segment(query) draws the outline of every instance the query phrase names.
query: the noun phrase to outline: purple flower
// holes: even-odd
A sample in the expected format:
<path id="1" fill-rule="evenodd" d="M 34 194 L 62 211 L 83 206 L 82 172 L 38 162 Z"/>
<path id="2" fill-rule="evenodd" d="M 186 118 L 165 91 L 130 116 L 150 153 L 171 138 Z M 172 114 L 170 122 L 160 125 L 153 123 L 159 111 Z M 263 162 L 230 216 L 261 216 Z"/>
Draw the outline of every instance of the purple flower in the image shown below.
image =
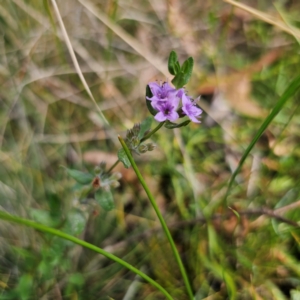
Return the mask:
<path id="1" fill-rule="evenodd" d="M 173 88 L 166 82 L 159 84 L 156 82 L 152 82 L 148 84 L 153 95 L 154 96 L 150 98 L 146 96 L 147 100 L 151 101 L 151 104 L 154 109 L 159 110 L 161 110 L 158 108 L 159 102 L 170 101 L 172 102 L 174 99 L 176 102 L 176 98 L 177 90 Z"/>
<path id="2" fill-rule="evenodd" d="M 182 113 L 189 117 L 191 121 L 196 123 L 200 123 L 199 119 L 202 112 L 200 108 L 196 106 L 197 99 L 195 100 L 185 94 L 185 90 L 182 88 L 177 90 L 173 88 L 166 82 L 158 84 L 157 82 L 152 82 L 148 84 L 152 93 L 153 97 L 146 97 L 147 100 L 151 101 L 151 105 L 157 112 L 154 118 L 159 122 L 163 122 L 167 120 L 171 121 L 175 121 L 180 117 L 177 111 L 179 104 L 180 100 L 182 100 L 182 108 L 181 106 Z"/>
<path id="3" fill-rule="evenodd" d="M 182 100 L 182 109 L 183 113 L 189 117 L 191 121 L 197 123 L 202 123 L 196 118 L 199 118 L 202 113 L 202 110 L 196 106 L 196 105 L 195 101 L 191 100 L 184 92 L 183 90 L 180 90 L 178 94 L 181 96 Z"/>
<path id="4" fill-rule="evenodd" d="M 174 97 L 174 99 L 166 101 L 157 101 L 156 103 L 156 107 L 153 107 L 159 111 L 155 116 L 154 118 L 159 122 L 162 122 L 167 120 L 172 121 L 178 120 L 179 116 L 176 110 L 178 110 L 177 109 L 180 99 L 176 97 Z"/>

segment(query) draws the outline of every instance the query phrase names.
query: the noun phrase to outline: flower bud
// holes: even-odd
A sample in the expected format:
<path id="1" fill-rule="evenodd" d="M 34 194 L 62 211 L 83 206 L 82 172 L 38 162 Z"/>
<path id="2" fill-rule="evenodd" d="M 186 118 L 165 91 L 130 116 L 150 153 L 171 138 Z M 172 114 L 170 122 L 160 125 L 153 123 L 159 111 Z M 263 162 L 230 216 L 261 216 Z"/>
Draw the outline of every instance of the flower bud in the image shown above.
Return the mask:
<path id="1" fill-rule="evenodd" d="M 138 136 L 138 135 L 140 131 L 140 125 L 138 122 L 136 125 L 135 123 L 132 129 L 134 135 L 137 136 Z"/>
<path id="2" fill-rule="evenodd" d="M 134 136 L 134 134 L 132 130 L 130 129 L 131 130 L 127 130 L 126 139 L 131 140 Z"/>
<path id="3" fill-rule="evenodd" d="M 112 188 L 116 188 L 120 186 L 120 183 L 117 181 L 111 181 L 109 184 L 110 187 Z"/>
<path id="4" fill-rule="evenodd" d="M 148 151 L 153 151 L 156 147 L 156 145 L 152 143 L 148 143 L 147 145 Z"/>
<path id="5" fill-rule="evenodd" d="M 132 149 L 133 148 L 139 147 L 138 146 L 140 143 L 140 139 L 139 141 L 138 137 L 133 137 L 131 140 Z"/>
<path id="6" fill-rule="evenodd" d="M 100 166 L 96 166 L 94 169 L 94 171 L 95 175 L 99 175 L 101 173 L 102 169 L 101 170 Z"/>
<path id="7" fill-rule="evenodd" d="M 109 178 L 109 180 L 118 180 L 122 178 L 122 174 L 119 172 L 115 172 L 117 173 L 113 173 Z"/>
<path id="8" fill-rule="evenodd" d="M 101 170 L 104 171 L 106 167 L 106 162 L 105 161 L 101 161 L 99 167 L 100 165 Z"/>
<path id="9" fill-rule="evenodd" d="M 144 144 L 140 144 L 138 148 L 139 153 L 144 153 L 148 151 L 148 146 Z"/>

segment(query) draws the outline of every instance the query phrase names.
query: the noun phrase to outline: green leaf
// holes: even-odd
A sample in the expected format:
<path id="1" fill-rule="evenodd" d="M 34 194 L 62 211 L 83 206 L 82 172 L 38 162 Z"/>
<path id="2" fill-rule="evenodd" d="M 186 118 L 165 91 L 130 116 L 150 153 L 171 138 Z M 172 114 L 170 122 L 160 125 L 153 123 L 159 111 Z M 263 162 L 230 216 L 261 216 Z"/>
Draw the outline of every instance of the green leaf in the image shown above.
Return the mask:
<path id="1" fill-rule="evenodd" d="M 74 273 L 69 276 L 68 281 L 70 283 L 78 286 L 82 286 L 84 284 L 85 280 L 84 276 L 80 273 Z"/>
<path id="2" fill-rule="evenodd" d="M 46 191 L 46 198 L 49 205 L 50 211 L 50 216 L 55 220 L 59 220 L 62 212 L 62 202 L 58 195 L 55 193 Z"/>
<path id="3" fill-rule="evenodd" d="M 172 50 L 170 53 L 168 61 L 168 69 L 170 73 L 170 74 L 175 75 L 177 74 L 178 69 L 177 62 L 179 66 L 178 59 L 176 52 Z M 180 67 L 179 70 L 180 72 Z"/>
<path id="4" fill-rule="evenodd" d="M 77 209 L 72 209 L 72 210 L 68 212 L 65 224 L 64 223 L 64 228 L 63 228 L 66 233 L 73 235 L 78 235 L 82 233 L 86 225 L 87 221 L 87 220 L 81 211 Z"/>
<path id="5" fill-rule="evenodd" d="M 172 82 L 174 86 L 178 89 L 182 88 L 187 82 L 186 77 L 185 79 L 185 74 L 181 71 L 173 78 Z"/>
<path id="6" fill-rule="evenodd" d="M 183 64 L 181 70 L 184 74 L 184 77 L 186 81 L 186 83 L 188 82 L 192 74 L 193 69 L 194 61 L 192 57 L 189 57 Z"/>
<path id="7" fill-rule="evenodd" d="M 31 275 L 27 274 L 24 275 L 23 274 L 19 281 L 18 285 L 16 289 L 18 294 L 18 299 L 25 300 L 26 300 L 32 297 L 31 296 L 33 289 L 33 280 Z"/>
<path id="8" fill-rule="evenodd" d="M 180 72 L 181 68 L 179 63 L 178 60 L 175 64 L 174 69 L 175 67 L 175 72 L 176 74 Z"/>
<path id="9" fill-rule="evenodd" d="M 147 98 L 146 99 L 146 105 L 149 111 L 152 115 L 156 115 L 157 113 L 157 111 L 152 107 L 151 102 L 150 100 L 147 100 Z M 154 97 L 153 96 L 153 95 L 149 86 L 148 84 L 146 87 L 146 97 L 149 97 L 148 98 Z"/>
<path id="10" fill-rule="evenodd" d="M 102 189 L 98 189 L 95 194 L 95 198 L 96 200 L 99 204 L 104 210 L 108 211 L 112 210 L 115 206 L 113 196 L 110 190 L 108 191 L 106 191 Z"/>
<path id="11" fill-rule="evenodd" d="M 37 222 L 44 225 L 51 227 L 55 227 L 59 222 L 59 219 L 53 218 L 52 217 L 50 212 L 48 211 L 43 210 L 39 209 L 35 209 L 31 208 L 29 211 L 31 218 L 32 218 Z"/>
<path id="12" fill-rule="evenodd" d="M 94 177 L 93 175 L 89 173 L 85 173 L 77 170 L 71 169 L 67 169 L 69 168 L 64 167 L 67 171 L 68 175 L 70 176 L 79 183 L 82 184 L 87 184 L 92 183 Z"/>
<path id="13" fill-rule="evenodd" d="M 238 219 L 239 222 L 240 220 L 240 215 L 237 211 L 230 207 L 228 207 L 236 216 Z"/>
<path id="14" fill-rule="evenodd" d="M 240 171 L 246 159 L 250 153 L 256 143 L 260 138 L 269 125 L 273 120 L 275 117 L 281 110 L 286 103 L 288 99 L 294 95 L 300 88 L 300 75 L 299 75 L 292 81 L 278 101 L 271 112 L 266 118 L 258 130 L 256 134 L 245 151 L 240 161 L 238 166 L 232 175 L 223 201 L 226 202 L 231 188 L 236 177 Z"/>
<path id="15" fill-rule="evenodd" d="M 141 122 L 140 131 L 138 135 L 139 140 L 141 140 L 144 136 L 147 131 L 150 130 L 153 119 L 153 118 L 149 116 L 150 117 L 148 117 Z"/>
<path id="16" fill-rule="evenodd" d="M 214 228 L 211 224 L 207 224 L 208 236 L 208 242 L 210 254 L 213 257 L 218 257 L 222 253 L 222 249 L 220 243 L 218 239 L 218 236 Z"/>
<path id="17" fill-rule="evenodd" d="M 179 128 L 182 127 L 187 126 L 191 121 L 189 120 L 187 120 L 183 122 L 178 124 L 170 122 L 171 121 L 167 121 L 164 126 L 169 129 Z"/>
<path id="18" fill-rule="evenodd" d="M 122 147 L 120 150 L 119 148 L 118 154 L 118 158 L 123 164 L 125 168 L 129 168 L 131 165 L 131 164 L 128 158 L 126 153 Z"/>
<path id="19" fill-rule="evenodd" d="M 182 69 L 178 71 L 172 81 L 173 85 L 178 89 L 183 87 L 189 80 L 192 74 L 192 73 L 194 62 L 192 57 L 189 57 L 183 64 L 181 68 Z"/>
<path id="20" fill-rule="evenodd" d="M 183 87 L 184 83 L 183 78 L 183 74 L 184 76 L 183 72 L 181 72 L 177 74 L 172 80 L 173 81 L 171 81 L 174 86 L 178 89 L 182 87 Z"/>
<path id="21" fill-rule="evenodd" d="M 226 284 L 226 287 L 229 295 L 229 299 L 232 300 L 236 299 L 236 287 L 235 282 L 230 273 L 229 273 L 224 270 L 223 271 L 223 278 Z"/>

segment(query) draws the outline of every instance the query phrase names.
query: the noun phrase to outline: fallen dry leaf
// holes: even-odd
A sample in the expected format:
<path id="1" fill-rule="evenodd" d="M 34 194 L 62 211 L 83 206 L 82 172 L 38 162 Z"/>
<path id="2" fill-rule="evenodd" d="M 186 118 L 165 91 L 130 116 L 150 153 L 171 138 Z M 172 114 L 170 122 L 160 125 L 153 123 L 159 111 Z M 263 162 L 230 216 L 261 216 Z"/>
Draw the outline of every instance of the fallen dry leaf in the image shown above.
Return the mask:
<path id="1" fill-rule="evenodd" d="M 259 106 L 251 96 L 251 84 L 250 79 L 248 75 L 243 75 L 236 81 L 231 84 L 225 85 L 222 89 L 225 95 L 226 100 L 227 100 L 232 108 L 242 114 L 248 116 L 255 118 L 263 118 L 267 116 L 267 112 L 263 108 Z"/>

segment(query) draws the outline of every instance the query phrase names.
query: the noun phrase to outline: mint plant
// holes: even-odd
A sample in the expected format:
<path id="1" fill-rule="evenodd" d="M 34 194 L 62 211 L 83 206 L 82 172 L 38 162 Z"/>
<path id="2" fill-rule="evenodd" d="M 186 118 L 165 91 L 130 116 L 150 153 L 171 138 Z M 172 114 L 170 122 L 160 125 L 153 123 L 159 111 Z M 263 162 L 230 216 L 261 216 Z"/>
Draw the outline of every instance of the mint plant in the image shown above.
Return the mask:
<path id="1" fill-rule="evenodd" d="M 80 184 L 88 185 L 87 192 L 94 192 L 95 199 L 103 209 L 110 210 L 114 208 L 112 193 L 111 189 L 118 186 L 119 173 L 112 173 L 115 166 L 121 161 L 126 169 L 132 166 L 140 182 L 144 188 L 161 224 L 169 242 L 183 278 L 189 298 L 193 300 L 193 292 L 187 275 L 179 254 L 169 230 L 147 185 L 137 167 L 132 156 L 133 153 L 140 155 L 148 151 L 154 150 L 156 145 L 150 142 L 144 143 L 163 126 L 170 129 L 186 126 L 191 122 L 199 123 L 202 112 L 201 108 L 197 104 L 197 99 L 193 100 L 186 92 L 183 86 L 188 82 L 191 76 L 193 67 L 193 60 L 190 56 L 180 67 L 176 52 L 172 51 L 169 56 L 168 67 L 171 74 L 175 76 L 172 81 L 174 88 L 167 82 L 150 82 L 146 88 L 146 106 L 154 118 L 159 123 L 152 131 L 151 128 L 152 121 L 150 116 L 140 123 L 136 124 L 132 128 L 128 130 L 125 139 L 119 138 L 122 147 L 118 152 L 118 159 L 109 170 L 105 171 L 105 162 L 101 163 L 100 166 L 95 168 L 94 175 L 89 173 L 83 173 L 79 171 L 67 169 L 68 174 Z M 187 117 L 189 119 L 179 123 L 173 123 L 179 119 Z"/>
<path id="2" fill-rule="evenodd" d="M 173 129 L 186 126 L 191 122 L 200 123 L 202 111 L 198 104 L 198 98 L 194 99 L 186 93 L 184 86 L 190 79 L 193 67 L 193 58 L 188 58 L 181 66 L 178 60 L 176 52 L 171 51 L 168 62 L 168 69 L 174 77 L 171 82 L 150 82 L 146 87 L 146 106 L 151 115 L 128 130 L 124 139 L 119 136 L 119 140 L 122 146 L 118 152 L 118 160 L 108 168 L 105 162 L 100 163 L 93 171 L 85 172 L 69 168 L 65 168 L 68 175 L 76 181 L 77 200 L 83 203 L 88 199 L 93 199 L 106 211 L 110 211 L 115 207 L 113 195 L 114 189 L 118 187 L 121 174 L 114 171 L 115 166 L 121 161 L 125 168 L 133 168 L 140 183 L 143 187 L 155 212 L 169 243 L 181 274 L 186 290 L 186 296 L 190 299 L 195 299 L 194 293 L 199 287 L 195 286 L 195 291 L 193 289 L 187 274 L 186 270 L 169 229 L 147 184 L 135 163 L 133 155 L 142 155 L 148 151 L 153 151 L 157 145 L 148 140 L 163 127 Z M 34 221 L 24 219 L 0 210 L 0 219 L 26 226 L 62 239 L 59 251 L 53 256 L 52 249 L 45 251 L 41 259 L 35 258 L 41 275 L 46 279 L 54 265 L 59 271 L 63 272 L 66 266 L 60 263 L 65 251 L 69 248 L 69 241 L 98 253 L 126 268 L 138 275 L 158 290 L 168 299 L 174 299 L 171 294 L 175 292 L 166 289 L 139 269 L 116 256 L 75 236 L 82 233 L 86 225 L 86 220 L 81 211 L 73 207 L 66 215 L 60 216 L 60 200 L 53 196 L 49 212 L 38 209 L 31 209 L 31 216 Z M 254 146 L 263 133 L 288 100 L 300 89 L 300 77 L 298 76 L 290 83 L 269 115 L 264 121 L 244 153 L 237 168 L 231 176 L 223 202 L 225 208 L 227 208 L 227 198 L 237 175 Z M 218 277 L 222 276 L 227 287 L 230 299 L 236 299 L 236 288 L 232 278 L 232 273 L 224 268 L 221 260 L 222 268 L 217 265 Z M 33 283 L 31 276 L 25 274 L 20 280 L 17 293 L 27 299 L 30 294 L 29 288 Z M 244 213 L 265 214 L 298 228 L 297 223 L 284 218 L 269 210 L 245 211 Z M 216 236 L 212 227 L 208 224 L 211 237 L 211 244 L 212 254 L 217 254 L 219 259 L 220 248 L 214 240 Z M 72 280 L 80 284 L 84 279 L 76 273 Z M 239 220 L 240 214 L 234 208 L 230 208 Z M 153 120 L 159 123 L 152 128 Z M 68 260 L 64 260 L 65 264 L 69 264 Z M 220 218 L 224 215 L 215 215 Z M 48 243 L 48 235 L 45 239 Z"/>

